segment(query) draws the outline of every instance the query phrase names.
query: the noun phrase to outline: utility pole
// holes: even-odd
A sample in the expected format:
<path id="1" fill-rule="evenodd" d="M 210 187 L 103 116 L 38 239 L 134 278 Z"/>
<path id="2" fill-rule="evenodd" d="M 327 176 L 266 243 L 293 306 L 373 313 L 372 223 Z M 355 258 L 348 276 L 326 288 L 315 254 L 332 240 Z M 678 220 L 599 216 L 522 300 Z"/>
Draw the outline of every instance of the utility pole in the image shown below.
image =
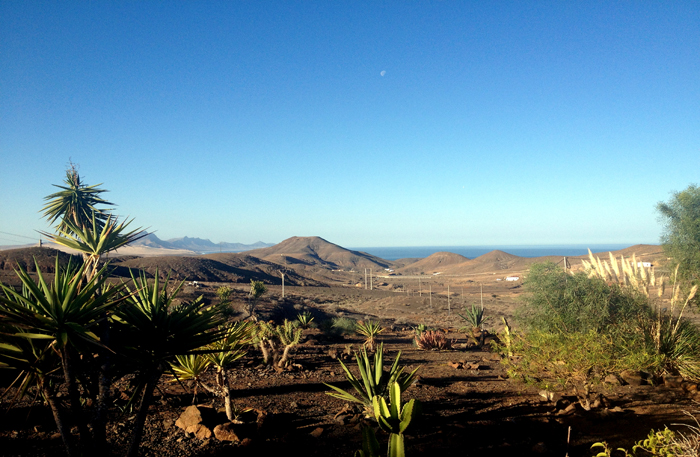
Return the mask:
<path id="1" fill-rule="evenodd" d="M 450 296 L 450 287 L 448 283 L 447 290 L 447 299 L 448 315 L 451 315 Z"/>
<path id="2" fill-rule="evenodd" d="M 422 297 L 422 290 L 421 279 L 419 276 L 419 297 Z"/>
<path id="3" fill-rule="evenodd" d="M 284 272 L 280 271 L 281 276 L 282 280 L 282 298 L 285 298 L 285 292 L 284 285 L 285 287 L 284 279 L 285 275 Z"/>
<path id="4" fill-rule="evenodd" d="M 484 307 L 483 302 L 483 283 L 480 283 L 481 291 L 481 309 L 483 312 Z"/>
<path id="5" fill-rule="evenodd" d="M 367 268 L 364 269 L 364 271 L 365 289 L 366 291 L 368 287 L 367 274 Z"/>
<path id="6" fill-rule="evenodd" d="M 373 290 L 373 271 L 370 267 L 370 290 Z"/>
<path id="7" fill-rule="evenodd" d="M 430 283 L 429 288 L 429 301 L 431 310 L 433 309 L 432 302 L 432 286 Z"/>

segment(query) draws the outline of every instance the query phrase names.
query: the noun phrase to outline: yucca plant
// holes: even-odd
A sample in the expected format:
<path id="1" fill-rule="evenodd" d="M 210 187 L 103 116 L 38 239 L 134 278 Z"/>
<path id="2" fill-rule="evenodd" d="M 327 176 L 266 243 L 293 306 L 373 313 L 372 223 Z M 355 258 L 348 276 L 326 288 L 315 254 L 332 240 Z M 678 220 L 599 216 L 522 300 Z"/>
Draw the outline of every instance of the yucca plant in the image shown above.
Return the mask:
<path id="1" fill-rule="evenodd" d="M 201 387 L 223 399 L 226 413 L 230 421 L 235 421 L 234 407 L 231 401 L 230 388 L 226 371 L 228 366 L 246 354 L 245 348 L 252 342 L 252 335 L 255 330 L 255 324 L 247 322 L 238 322 L 233 324 L 229 324 L 219 329 L 223 334 L 220 339 L 201 349 L 202 353 L 176 356 L 176 361 L 170 365 L 177 380 L 193 380 L 195 384 L 193 403 L 197 393 L 197 388 Z M 212 387 L 203 381 L 203 376 L 211 365 L 216 368 L 215 380 L 216 384 Z"/>
<path id="2" fill-rule="evenodd" d="M 107 191 L 98 187 L 100 184 L 89 186 L 82 182 L 76 165 L 71 162 L 66 172 L 65 186 L 53 185 L 63 190 L 45 197 L 46 205 L 42 208 L 43 216 L 47 218 L 50 224 L 58 221 L 57 231 L 67 231 L 71 230 L 69 223 L 76 227 L 88 225 L 94 216 L 100 231 L 108 217 L 108 210 L 100 209 L 98 205 L 114 206 L 114 204 L 102 199 L 99 195 Z"/>
<path id="3" fill-rule="evenodd" d="M 361 321 L 357 323 L 356 330 L 357 333 L 365 337 L 365 342 L 364 340 L 363 346 L 373 353 L 376 349 L 377 345 L 377 336 L 385 330 L 380 323 L 369 320 L 366 322 Z"/>
<path id="4" fill-rule="evenodd" d="M 372 399 L 376 396 L 386 398 L 388 389 L 392 383 L 397 382 L 402 392 L 406 390 L 414 381 L 418 367 L 408 374 L 403 372 L 404 368 L 399 366 L 401 352 L 399 352 L 388 372 L 384 370 L 383 362 L 384 352 L 383 343 L 374 354 L 374 359 L 371 363 L 366 347 L 362 349 L 361 353 L 355 352 L 355 357 L 361 378 L 356 377 L 341 360 L 339 360 L 347 379 L 355 391 L 356 396 L 335 386 L 326 383 L 333 391 L 326 394 L 345 401 L 359 403 L 364 406 L 367 417 L 373 417 L 373 410 Z"/>
<path id="5" fill-rule="evenodd" d="M 255 314 L 256 307 L 258 302 L 263 295 L 267 292 L 267 288 L 262 281 L 251 280 L 251 285 L 249 293 L 249 297 L 247 307 L 248 316 L 246 318 L 251 318 L 255 320 L 257 317 Z"/>
<path id="6" fill-rule="evenodd" d="M 103 344 L 94 332 L 97 324 L 115 310 L 122 298 L 117 295 L 119 289 L 105 286 L 104 267 L 87 282 L 83 282 L 86 265 L 78 267 L 70 262 L 65 268 L 61 267 L 57 257 L 53 281 L 47 283 L 36 261 L 37 280 L 20 267 L 15 272 L 22 284 L 22 293 L 1 283 L 3 294 L 0 298 L 0 317 L 5 327 L 5 336 L 1 339 L 0 350 L 4 355 L 3 362 L 22 371 L 24 377 L 21 384 L 24 391 L 32 380 L 36 379 L 42 388 L 46 388 L 46 375 L 48 367 L 43 364 L 50 358 L 49 349 L 57 353 L 65 384 L 68 390 L 71 416 L 79 427 L 82 447 L 88 447 L 91 440 L 88 423 L 81 406 L 76 375 L 80 362 L 79 353 L 92 353 Z M 58 423 L 65 416 L 58 403 L 51 405 L 51 399 L 47 398 Z M 63 434 L 64 442 L 71 456 L 77 452 L 69 435 Z M 35 341 L 29 344 L 25 344 L 16 338 L 24 338 Z M 57 423 L 59 431 L 65 432 L 64 426 Z M 44 394 L 50 397 L 52 393 L 45 390 Z M 36 368 L 31 363 L 38 363 Z"/>
<path id="7" fill-rule="evenodd" d="M 226 334 L 222 327 L 224 323 L 218 306 L 207 306 L 200 297 L 189 303 L 174 304 L 174 300 L 184 284 L 184 280 L 172 288 L 169 287 L 169 277 L 161 284 L 157 270 L 151 283 L 142 271 L 139 277 L 132 275 L 135 291 L 125 286 L 128 293 L 128 306 L 121 307 L 117 315 L 118 321 L 114 339 L 120 349 L 119 355 L 123 357 L 123 363 L 130 365 L 137 375 L 136 380 L 137 387 L 131 398 L 138 401 L 138 408 L 133 428 L 133 433 L 128 453 L 129 457 L 137 455 L 148 410 L 157 382 L 177 356 L 201 353 L 203 348 L 220 340 Z"/>

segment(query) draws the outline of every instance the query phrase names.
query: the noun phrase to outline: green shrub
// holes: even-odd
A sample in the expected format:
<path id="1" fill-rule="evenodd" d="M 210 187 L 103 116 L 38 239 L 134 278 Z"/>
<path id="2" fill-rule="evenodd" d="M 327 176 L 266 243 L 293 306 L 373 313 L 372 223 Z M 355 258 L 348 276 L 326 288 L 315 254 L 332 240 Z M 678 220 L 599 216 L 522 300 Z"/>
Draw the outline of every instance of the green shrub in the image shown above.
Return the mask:
<path id="1" fill-rule="evenodd" d="M 345 335 L 350 335 L 356 333 L 356 321 L 346 317 L 336 317 L 329 320 L 322 321 L 319 326 L 319 327 L 326 336 L 337 338 L 341 337 Z"/>
<path id="2" fill-rule="evenodd" d="M 651 312 L 648 298 L 635 290 L 614 284 L 607 284 L 604 280 L 597 278 L 590 278 L 584 273 L 569 274 L 553 263 L 534 264 L 524 282 L 525 292 L 524 305 L 518 316 L 519 320 L 525 324 L 528 329 L 554 333 L 586 333 L 591 331 L 610 335 L 624 335 L 636 326 L 639 316 L 649 316 Z"/>
<path id="3" fill-rule="evenodd" d="M 555 389 L 593 385 L 601 382 L 608 374 L 630 369 L 635 370 L 648 369 L 658 362 L 647 350 L 640 340 L 627 339 L 624 344 L 615 343 L 612 338 L 592 332 L 584 333 L 559 333 L 545 332 L 534 330 L 521 337 L 513 338 L 512 351 L 520 357 L 515 359 L 505 358 L 504 363 L 510 376 L 542 388 Z"/>

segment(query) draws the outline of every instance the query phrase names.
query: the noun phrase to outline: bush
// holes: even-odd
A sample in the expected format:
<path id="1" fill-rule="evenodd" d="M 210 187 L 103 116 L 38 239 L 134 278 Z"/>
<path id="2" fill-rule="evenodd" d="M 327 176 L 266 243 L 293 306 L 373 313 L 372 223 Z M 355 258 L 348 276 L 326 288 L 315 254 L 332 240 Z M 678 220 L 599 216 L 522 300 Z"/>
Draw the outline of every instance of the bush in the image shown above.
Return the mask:
<path id="1" fill-rule="evenodd" d="M 356 321 L 346 317 L 336 317 L 330 320 L 325 320 L 320 323 L 319 328 L 328 336 L 337 338 L 346 335 L 354 334 L 356 330 Z"/>
<path id="2" fill-rule="evenodd" d="M 539 387 L 551 389 L 576 388 L 598 384 L 610 373 L 618 373 L 626 369 L 637 370 L 648 369 L 657 363 L 656 359 L 647 351 L 641 338 L 624 340 L 622 344 L 609 337 L 592 332 L 554 333 L 535 330 L 521 337 L 513 338 L 512 351 L 520 357 L 514 360 L 506 357 L 504 363 L 510 376 Z"/>
<path id="3" fill-rule="evenodd" d="M 608 335 L 623 335 L 636 326 L 639 316 L 650 316 L 651 310 L 647 297 L 637 291 L 614 284 L 607 284 L 604 280 L 597 278 L 590 278 L 584 273 L 569 274 L 553 263 L 534 264 L 524 283 L 526 293 L 524 297 L 524 306 L 518 317 L 528 329 L 554 333 L 578 333 L 596 332 Z"/>

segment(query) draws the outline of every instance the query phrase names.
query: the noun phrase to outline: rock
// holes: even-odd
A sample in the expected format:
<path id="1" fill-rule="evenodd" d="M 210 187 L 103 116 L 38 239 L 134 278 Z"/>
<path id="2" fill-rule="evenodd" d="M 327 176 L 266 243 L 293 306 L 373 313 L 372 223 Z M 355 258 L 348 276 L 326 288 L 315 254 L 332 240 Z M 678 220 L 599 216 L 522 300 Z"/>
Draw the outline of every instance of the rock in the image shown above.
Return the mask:
<path id="1" fill-rule="evenodd" d="M 681 376 L 677 376 L 665 375 L 663 378 L 664 384 L 666 387 L 673 388 L 680 388 L 682 387 L 683 379 Z"/>
<path id="2" fill-rule="evenodd" d="M 643 377 L 641 372 L 637 371 L 630 370 L 626 370 L 620 373 L 620 377 L 622 378 L 625 383 L 634 386 L 640 386 L 645 384 L 645 378 Z"/>
<path id="3" fill-rule="evenodd" d="M 695 383 L 685 383 L 684 382 L 683 387 L 687 392 L 697 392 L 698 388 L 698 385 Z"/>
<path id="4" fill-rule="evenodd" d="M 621 384 L 620 380 L 616 375 L 612 374 L 608 374 L 604 379 L 604 383 L 614 385 L 619 385 Z"/>
<path id="5" fill-rule="evenodd" d="M 196 438 L 202 440 L 208 439 L 212 437 L 212 432 L 209 428 L 204 425 L 200 423 L 200 424 L 193 425 L 187 428 L 186 431 L 188 433 L 193 433 Z"/>
<path id="6" fill-rule="evenodd" d="M 318 427 L 311 432 L 309 434 L 315 438 L 319 438 L 322 434 L 324 431 L 324 429 L 320 427 Z"/>
<path id="7" fill-rule="evenodd" d="M 245 438 L 240 442 L 240 446 L 243 447 L 247 447 L 251 445 L 253 441 L 252 440 L 251 438 Z"/>
<path id="8" fill-rule="evenodd" d="M 500 361 L 502 360 L 502 356 L 500 354 L 496 353 L 491 353 L 487 356 L 483 357 L 483 360 L 487 361 Z"/>
<path id="9" fill-rule="evenodd" d="M 193 405 L 185 409 L 185 410 L 177 420 L 175 423 L 176 426 L 182 429 L 187 431 L 189 428 L 201 423 L 202 421 L 202 416 L 200 411 L 197 407 Z"/>
<path id="10" fill-rule="evenodd" d="M 460 362 L 448 362 L 448 366 L 455 369 L 461 369 L 463 368 L 463 364 Z"/>
<path id="11" fill-rule="evenodd" d="M 234 424 L 230 423 L 224 423 L 216 426 L 213 431 L 214 435 L 218 441 L 222 441 L 239 442 L 240 440 L 234 429 Z"/>
<path id="12" fill-rule="evenodd" d="M 173 426 L 173 420 L 171 419 L 166 419 L 162 421 L 163 427 L 163 428 L 167 430 Z"/>
<path id="13" fill-rule="evenodd" d="M 295 401 L 292 401 L 290 404 L 290 408 L 293 409 L 295 409 L 299 408 L 299 404 Z"/>
<path id="14" fill-rule="evenodd" d="M 572 403 L 564 409 L 557 412 L 556 415 L 559 416 L 567 416 L 575 413 L 577 409 L 576 404 Z"/>

